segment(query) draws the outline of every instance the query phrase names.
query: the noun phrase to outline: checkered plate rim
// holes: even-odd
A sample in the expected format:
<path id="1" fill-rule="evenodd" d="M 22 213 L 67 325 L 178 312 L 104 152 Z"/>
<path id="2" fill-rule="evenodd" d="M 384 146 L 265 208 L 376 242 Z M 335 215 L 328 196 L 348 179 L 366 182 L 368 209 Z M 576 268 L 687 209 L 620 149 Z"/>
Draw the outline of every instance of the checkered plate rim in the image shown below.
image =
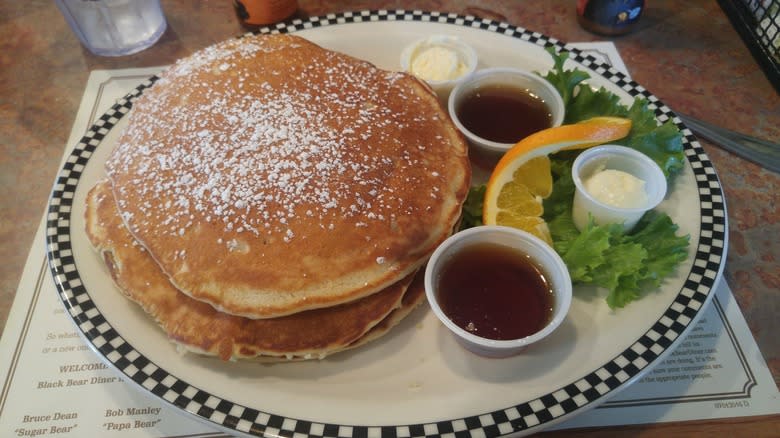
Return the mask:
<path id="1" fill-rule="evenodd" d="M 645 98 L 661 123 L 671 119 L 682 131 L 685 152 L 697 184 L 701 210 L 700 234 L 694 255 L 694 263 L 676 298 L 657 322 L 627 349 L 596 370 L 541 397 L 491 412 L 483 412 L 464 418 L 443 420 L 434 423 L 378 426 L 326 424 L 284 417 L 237 404 L 204 391 L 172 375 L 145 357 L 118 334 L 96 307 L 80 278 L 70 240 L 70 218 L 75 192 L 85 166 L 104 137 L 132 107 L 132 102 L 156 81 L 157 77 L 153 76 L 119 101 L 97 120 L 81 139 L 67 159 L 54 183 L 47 211 L 46 244 L 48 263 L 60 297 L 70 316 L 84 336 L 103 357 L 130 380 L 162 400 L 220 428 L 253 436 L 276 437 L 310 437 L 367 438 L 501 436 L 518 432 L 522 434 L 539 431 L 564 416 L 595 405 L 633 379 L 667 351 L 691 323 L 707 302 L 722 268 L 727 236 L 725 200 L 716 172 L 698 141 L 668 107 L 640 85 L 630 80 L 623 74 L 572 46 L 539 33 L 498 21 L 457 14 L 414 10 L 366 10 L 299 19 L 260 29 L 258 33 L 288 33 L 325 26 L 378 21 L 429 22 L 471 27 L 501 34 L 537 45 L 570 52 L 570 59 L 597 73 L 633 97 Z"/>

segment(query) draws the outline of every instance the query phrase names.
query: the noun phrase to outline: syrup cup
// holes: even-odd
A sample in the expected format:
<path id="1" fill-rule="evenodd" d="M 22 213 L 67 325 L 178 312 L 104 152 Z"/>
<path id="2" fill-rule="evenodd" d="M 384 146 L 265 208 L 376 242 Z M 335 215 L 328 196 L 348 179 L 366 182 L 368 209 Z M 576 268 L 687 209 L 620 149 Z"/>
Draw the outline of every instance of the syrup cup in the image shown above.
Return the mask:
<path id="1" fill-rule="evenodd" d="M 586 229 L 590 216 L 597 225 L 617 223 L 622 223 L 625 231 L 630 231 L 636 224 L 646 211 L 654 208 L 664 199 L 667 189 L 666 177 L 660 167 L 654 161 L 644 154 L 634 149 L 617 145 L 602 145 L 585 150 L 575 159 L 572 169 L 572 175 L 576 188 L 573 203 L 573 218 L 576 227 L 581 231 Z M 584 181 L 593 174 L 604 169 L 612 169 L 629 173 L 645 182 L 646 202 L 641 206 L 633 208 L 620 208 L 601 202 L 589 194 L 585 187 Z"/>
<path id="2" fill-rule="evenodd" d="M 545 79 L 535 73 L 520 69 L 505 67 L 498 67 L 479 70 L 456 86 L 449 95 L 447 107 L 450 116 L 456 126 L 464 135 L 469 143 L 476 152 L 486 156 L 496 158 L 502 155 L 515 145 L 516 141 L 511 143 L 503 143 L 484 138 L 468 130 L 458 116 L 458 111 L 464 100 L 481 89 L 498 86 L 525 90 L 531 95 L 541 100 L 549 110 L 551 117 L 550 127 L 560 126 L 564 120 L 565 110 L 564 102 L 555 87 Z"/>
<path id="3" fill-rule="evenodd" d="M 434 313 L 447 329 L 453 333 L 459 343 L 469 351 L 483 357 L 500 358 L 516 355 L 530 345 L 540 341 L 549 335 L 560 325 L 567 315 L 572 299 L 572 283 L 566 266 L 555 250 L 542 240 L 522 230 L 503 226 L 479 226 L 453 234 L 436 249 L 427 264 L 424 279 L 426 297 Z M 448 260 L 460 251 L 485 243 L 506 247 L 521 254 L 527 255 L 545 276 L 552 288 L 553 298 L 553 312 L 546 325 L 537 332 L 522 338 L 507 340 L 497 340 L 478 336 L 462 328 L 449 318 L 439 304 L 439 286 L 441 273 Z"/>

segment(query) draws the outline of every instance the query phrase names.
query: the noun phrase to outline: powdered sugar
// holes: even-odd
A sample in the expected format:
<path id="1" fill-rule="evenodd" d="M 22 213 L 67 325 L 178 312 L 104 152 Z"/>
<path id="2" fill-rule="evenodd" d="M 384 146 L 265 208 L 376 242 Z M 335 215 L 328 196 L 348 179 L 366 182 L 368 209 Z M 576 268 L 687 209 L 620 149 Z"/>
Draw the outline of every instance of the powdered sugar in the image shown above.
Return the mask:
<path id="1" fill-rule="evenodd" d="M 224 44 L 209 48 L 173 66 L 139 102 L 131 123 L 108 164 L 109 175 L 133 174 L 133 184 L 118 187 L 119 208 L 128 207 L 122 200 L 143 198 L 158 203 L 141 207 L 142 217 L 125 216 L 132 229 L 146 226 L 144 222 L 163 224 L 170 235 L 182 235 L 199 220 L 220 224 L 229 232 L 278 235 L 287 243 L 298 237 L 295 226 L 299 217 L 316 218 L 324 229 L 334 229 L 333 222 L 338 217 L 357 217 L 356 227 L 367 227 L 373 221 L 392 221 L 396 214 L 415 214 L 415 210 L 396 195 L 387 181 L 397 166 L 420 166 L 417 151 L 425 151 L 426 144 L 405 145 L 383 132 L 388 126 L 407 127 L 414 121 L 396 119 L 381 103 L 365 99 L 377 93 L 367 76 L 375 75 L 392 82 L 401 76 L 350 64 L 333 63 L 327 69 L 302 67 L 292 72 L 282 72 L 260 64 L 237 63 L 237 57 L 252 57 L 275 50 L 256 41 L 241 44 Z M 357 154 L 354 145 L 368 141 L 381 145 L 385 153 L 374 153 L 364 148 Z M 192 81 L 184 88 L 177 85 L 184 77 Z M 439 176 L 440 169 L 426 174 Z M 233 239 L 226 244 L 235 250 Z"/>

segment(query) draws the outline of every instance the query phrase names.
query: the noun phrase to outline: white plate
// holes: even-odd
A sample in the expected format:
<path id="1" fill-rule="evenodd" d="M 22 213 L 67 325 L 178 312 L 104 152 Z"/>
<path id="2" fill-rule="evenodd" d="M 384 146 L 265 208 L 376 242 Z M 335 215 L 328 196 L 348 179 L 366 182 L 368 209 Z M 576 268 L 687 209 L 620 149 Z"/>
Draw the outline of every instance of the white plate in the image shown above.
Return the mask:
<path id="1" fill-rule="evenodd" d="M 150 394 L 202 420 L 232 432 L 263 436 L 403 437 L 408 436 L 438 436 L 460 431 L 489 436 L 533 433 L 598 405 L 638 378 L 670 352 L 711 297 L 712 288 L 723 267 L 727 228 L 723 194 L 713 167 L 690 131 L 684 130 L 684 144 L 688 162 L 661 206 L 691 238 L 690 256 L 660 289 L 618 311 L 611 311 L 598 291 L 580 290 L 573 301 L 569 317 L 550 339 L 519 356 L 500 360 L 483 359 L 464 352 L 424 305 L 384 338 L 362 348 L 318 361 L 285 364 L 225 363 L 215 359 L 180 354 L 151 319 L 116 290 L 102 262 L 90 246 L 84 231 L 84 199 L 88 189 L 104 174 L 103 165 L 117 137 L 133 98 L 154 82 L 154 77 L 107 112 L 79 143 L 58 176 L 50 200 L 47 230 L 47 253 L 59 295 L 85 339 L 104 360 Z M 474 46 L 480 57 L 480 66 L 514 66 L 545 72 L 553 63 L 542 47 L 552 45 L 571 51 L 571 65 L 589 71 L 596 86 L 605 85 L 627 103 L 637 96 L 647 97 L 661 122 L 675 115 L 637 84 L 591 57 L 543 35 L 503 23 L 445 14 L 403 11 L 369 11 L 319 17 L 278 26 L 272 31 L 295 32 L 326 47 L 367 59 L 386 69 L 399 69 L 399 52 L 408 42 L 433 33 L 455 34 Z"/>

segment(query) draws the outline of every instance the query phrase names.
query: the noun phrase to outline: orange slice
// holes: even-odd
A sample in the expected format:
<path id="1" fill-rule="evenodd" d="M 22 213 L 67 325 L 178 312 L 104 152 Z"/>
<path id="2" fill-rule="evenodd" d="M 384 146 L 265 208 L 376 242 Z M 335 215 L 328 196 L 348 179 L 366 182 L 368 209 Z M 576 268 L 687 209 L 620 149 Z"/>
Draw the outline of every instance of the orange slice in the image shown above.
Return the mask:
<path id="1" fill-rule="evenodd" d="M 504 155 L 495 167 L 487 184 L 483 207 L 483 222 L 487 225 L 504 225 L 526 230 L 552 245 L 552 240 L 546 223 L 542 218 L 543 209 L 542 202 L 552 193 L 552 178 L 550 167 L 549 155 L 563 150 L 582 149 L 617 140 L 627 136 L 631 129 L 631 120 L 626 118 L 610 117 L 596 117 L 578 123 L 559 126 L 539 131 L 521 140 Z"/>

